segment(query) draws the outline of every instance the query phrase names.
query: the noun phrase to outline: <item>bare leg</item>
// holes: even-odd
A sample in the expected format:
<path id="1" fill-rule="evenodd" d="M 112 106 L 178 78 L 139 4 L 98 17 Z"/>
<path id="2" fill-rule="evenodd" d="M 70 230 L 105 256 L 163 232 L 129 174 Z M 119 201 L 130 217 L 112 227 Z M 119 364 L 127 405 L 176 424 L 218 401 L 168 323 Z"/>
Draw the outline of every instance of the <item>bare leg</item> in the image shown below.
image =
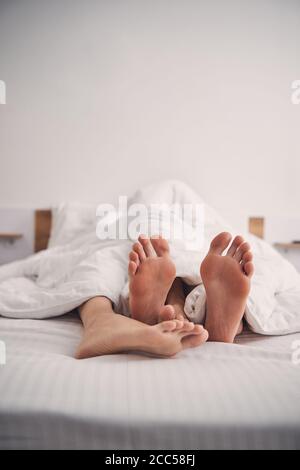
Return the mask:
<path id="1" fill-rule="evenodd" d="M 200 268 L 202 279 L 205 287 L 207 298 L 207 304 L 205 326 L 209 333 L 210 340 L 230 343 L 234 341 L 235 336 L 242 331 L 242 319 L 244 315 L 246 303 L 250 289 L 250 283 L 254 270 L 250 245 L 240 236 L 235 237 L 225 256 L 221 255 L 228 246 L 232 237 L 228 232 L 223 232 L 213 239 L 209 251 Z"/>
<path id="2" fill-rule="evenodd" d="M 115 313 L 112 307 L 110 300 L 104 297 L 95 297 L 83 304 L 80 308 L 80 314 L 84 328 L 84 335 L 76 353 L 76 358 L 80 359 L 108 354 L 120 353 L 128 351 L 133 351 L 150 354 L 161 357 L 168 357 L 173 356 L 181 350 L 188 348 L 196 347 L 206 341 L 207 337 L 207 333 L 202 326 L 191 323 L 174 320 L 165 321 L 156 325 L 151 326 Z"/>

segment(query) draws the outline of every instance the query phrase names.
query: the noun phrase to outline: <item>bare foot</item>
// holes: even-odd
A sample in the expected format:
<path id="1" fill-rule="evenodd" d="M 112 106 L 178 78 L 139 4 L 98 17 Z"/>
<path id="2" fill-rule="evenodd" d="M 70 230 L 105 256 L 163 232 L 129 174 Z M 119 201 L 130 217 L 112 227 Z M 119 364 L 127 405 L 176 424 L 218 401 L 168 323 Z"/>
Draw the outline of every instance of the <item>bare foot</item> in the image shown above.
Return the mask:
<path id="1" fill-rule="evenodd" d="M 140 236 L 138 242 L 133 245 L 133 249 L 129 254 L 129 263 L 128 267 L 129 277 L 129 305 L 132 318 L 148 324 L 153 325 L 161 321 L 175 318 L 175 314 L 174 307 L 165 304 L 167 297 L 169 291 L 175 278 L 176 272 L 175 266 L 169 255 L 169 249 L 168 242 L 164 239 L 160 237 L 154 237 L 150 239 L 144 236 Z"/>
<path id="2" fill-rule="evenodd" d="M 83 339 L 76 353 L 76 358 L 80 359 L 108 354 L 112 354 L 133 351 L 145 353 L 160 357 L 169 357 L 173 356 L 184 349 L 197 347 L 204 343 L 208 337 L 208 333 L 202 326 L 176 320 L 165 321 L 154 326 L 150 326 L 135 320 L 120 315 L 115 313 L 99 314 L 97 313 L 92 322 L 89 318 L 89 324 L 85 326 L 85 330 Z"/>
<path id="3" fill-rule="evenodd" d="M 225 256 L 222 256 L 223 251 L 227 248 L 232 238 L 228 232 L 223 232 L 214 238 L 210 246 L 210 249 L 200 268 L 201 275 L 206 291 L 207 299 L 207 303 L 205 327 L 208 330 L 210 341 L 216 341 L 232 343 L 235 337 L 241 330 L 241 323 L 244 313 L 247 299 L 250 289 L 250 280 L 254 271 L 254 267 L 252 261 L 252 254 L 250 250 L 250 245 L 240 236 L 235 237 Z"/>

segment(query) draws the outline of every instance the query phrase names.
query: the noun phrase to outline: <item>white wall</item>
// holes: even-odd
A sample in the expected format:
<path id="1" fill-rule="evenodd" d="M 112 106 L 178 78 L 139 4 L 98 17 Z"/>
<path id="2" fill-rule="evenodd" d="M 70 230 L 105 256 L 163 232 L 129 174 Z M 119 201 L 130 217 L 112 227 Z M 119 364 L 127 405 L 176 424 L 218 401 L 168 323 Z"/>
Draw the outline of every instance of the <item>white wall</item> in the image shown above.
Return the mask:
<path id="1" fill-rule="evenodd" d="M 300 106 L 290 104 L 291 82 L 300 78 L 300 2 L 296 0 L 209 0 L 97 0 L 0 0 L 0 79 L 5 80 L 7 88 L 7 105 L 0 105 L 0 202 L 1 206 L 24 205 L 43 207 L 63 200 L 94 201 L 112 200 L 119 194 L 127 194 L 140 185 L 165 178 L 183 179 L 197 189 L 209 203 L 234 218 L 256 215 L 284 214 L 299 215 L 300 189 L 299 181 L 300 169 L 299 134 Z"/>
<path id="2" fill-rule="evenodd" d="M 0 207 L 0 232 L 9 233 L 15 233 L 22 234 L 22 238 L 14 241 L 0 240 L 0 265 L 21 258 L 25 257 L 33 253 L 34 245 L 34 211 L 28 208 L 21 207 L 17 208 L 6 208 Z"/>

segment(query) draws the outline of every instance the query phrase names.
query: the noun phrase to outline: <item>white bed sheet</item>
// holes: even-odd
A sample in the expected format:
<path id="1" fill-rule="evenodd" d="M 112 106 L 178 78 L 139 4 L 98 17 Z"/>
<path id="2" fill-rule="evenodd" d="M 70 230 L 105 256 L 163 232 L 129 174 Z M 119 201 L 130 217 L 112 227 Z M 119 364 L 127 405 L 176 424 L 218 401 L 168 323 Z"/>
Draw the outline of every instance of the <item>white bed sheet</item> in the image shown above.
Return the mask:
<path id="1" fill-rule="evenodd" d="M 0 339 L 6 343 L 7 363 L 0 368 L 0 449 L 39 449 L 53 448 L 64 449 L 191 449 L 300 448 L 300 366 L 292 363 L 292 342 L 300 339 L 300 334 L 277 337 L 265 337 L 248 333 L 240 337 L 236 344 L 208 343 L 200 348 L 184 352 L 172 359 L 157 359 L 135 355 L 113 355 L 77 361 L 73 355 L 82 333 L 80 321 L 75 313 L 60 318 L 45 320 L 17 320 L 0 318 Z"/>

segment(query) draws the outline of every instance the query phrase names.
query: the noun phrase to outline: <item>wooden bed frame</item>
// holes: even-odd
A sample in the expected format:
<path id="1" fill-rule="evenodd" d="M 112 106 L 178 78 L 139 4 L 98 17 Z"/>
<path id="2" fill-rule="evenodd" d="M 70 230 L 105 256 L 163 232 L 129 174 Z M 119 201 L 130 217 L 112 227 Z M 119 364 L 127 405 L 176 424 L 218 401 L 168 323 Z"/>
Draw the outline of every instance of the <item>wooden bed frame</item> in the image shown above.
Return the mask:
<path id="1" fill-rule="evenodd" d="M 52 219 L 52 213 L 51 209 L 40 209 L 35 211 L 35 218 L 34 247 L 34 251 L 37 252 L 47 248 L 50 235 L 51 231 Z M 250 217 L 248 220 L 248 226 L 249 232 L 261 238 L 264 238 L 264 218 L 260 217 Z"/>

